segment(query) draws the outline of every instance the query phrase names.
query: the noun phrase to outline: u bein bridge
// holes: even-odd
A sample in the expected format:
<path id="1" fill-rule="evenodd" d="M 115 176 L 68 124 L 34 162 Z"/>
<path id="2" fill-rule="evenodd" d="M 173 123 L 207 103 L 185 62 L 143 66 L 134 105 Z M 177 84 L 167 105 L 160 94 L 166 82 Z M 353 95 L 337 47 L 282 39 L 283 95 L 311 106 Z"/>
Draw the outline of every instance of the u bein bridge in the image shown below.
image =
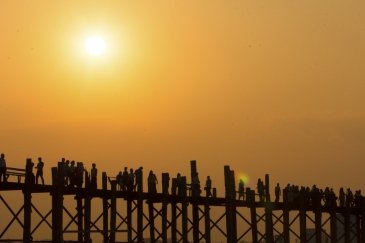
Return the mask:
<path id="1" fill-rule="evenodd" d="M 257 196 L 254 190 L 245 187 L 245 198 L 238 200 L 234 172 L 229 166 L 224 166 L 225 188 L 225 197 L 218 197 L 215 189 L 203 195 L 200 189 L 189 184 L 185 176 L 171 179 L 171 188 L 169 173 L 162 173 L 162 192 L 144 191 L 142 173 L 136 179 L 136 189 L 132 191 L 120 190 L 115 179 L 102 172 L 102 189 L 92 187 L 89 173 L 84 171 L 84 184 L 77 187 L 65 186 L 65 177 L 62 162 L 52 169 L 52 185 L 41 185 L 30 183 L 30 178 L 34 176 L 32 171 L 31 160 L 27 159 L 26 169 L 8 168 L 11 173 L 19 178 L 17 182 L 0 182 L 0 200 L 12 216 L 8 223 L 0 220 L 0 242 L 33 242 L 33 236 L 43 223 L 52 231 L 52 239 L 43 242 L 82 242 L 91 243 L 95 233 L 100 235 L 100 242 L 110 243 L 119 242 L 183 242 L 216 242 L 219 237 L 228 243 L 245 242 L 324 242 L 365 242 L 365 201 L 361 195 L 355 204 L 338 206 L 336 196 L 330 197 L 325 204 L 321 192 L 298 192 L 294 199 L 283 189 L 283 200 L 272 201 L 270 195 L 269 175 L 264 176 L 265 193 L 264 199 Z M 50 211 L 43 215 L 32 202 L 32 194 L 49 193 L 52 203 Z M 18 211 L 12 209 L 10 204 L 3 197 L 7 191 L 17 191 L 22 193 L 23 205 Z M 21 239 L 4 239 L 5 234 L 13 223 L 18 223 L 24 232 Z M 71 196 L 76 207 L 75 216 L 63 203 L 66 196 Z M 94 216 L 95 208 L 91 203 L 100 199 L 102 207 L 100 214 Z M 197 174 L 196 161 L 191 161 L 191 181 Z M 65 234 L 74 236 L 78 240 L 70 241 L 64 240 Z M 35 216 L 42 218 L 36 225 L 34 221 Z M 66 221 L 64 216 L 69 216 L 70 222 Z M 212 212 L 219 207 L 219 213 Z M 78 229 L 71 230 L 71 224 Z M 116 241 L 122 237 L 125 241 Z M 26 182 L 21 181 L 23 175 Z"/>

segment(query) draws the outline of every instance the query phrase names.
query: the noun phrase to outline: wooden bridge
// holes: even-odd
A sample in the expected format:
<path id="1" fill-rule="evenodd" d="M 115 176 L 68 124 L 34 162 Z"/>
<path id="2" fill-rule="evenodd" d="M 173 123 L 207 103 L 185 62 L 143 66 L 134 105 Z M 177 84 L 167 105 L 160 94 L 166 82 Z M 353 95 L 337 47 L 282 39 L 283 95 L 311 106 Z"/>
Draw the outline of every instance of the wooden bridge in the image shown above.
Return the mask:
<path id="1" fill-rule="evenodd" d="M 310 199 L 303 193 L 299 193 L 295 200 L 290 200 L 284 196 L 283 201 L 273 202 L 270 196 L 269 176 L 265 175 L 265 200 L 257 200 L 255 191 L 249 188 L 245 188 L 245 200 L 237 200 L 234 171 L 228 166 L 224 166 L 225 184 L 225 197 L 217 197 L 215 193 L 203 195 L 187 182 L 187 178 L 183 175 L 178 187 L 176 178 L 172 178 L 170 190 L 169 173 L 162 173 L 162 193 L 144 192 L 143 187 L 143 176 L 137 177 L 136 191 L 120 191 L 115 180 L 102 173 L 102 188 L 98 189 L 91 186 L 89 173 L 85 171 L 85 184 L 80 187 L 65 187 L 65 181 L 64 170 L 60 162 L 57 167 L 52 168 L 52 185 L 37 185 L 29 182 L 32 175 L 32 168 L 28 165 L 24 171 L 25 183 L 21 183 L 22 169 L 12 170 L 18 178 L 18 182 L 6 182 L 0 183 L 0 200 L 13 217 L 8 223 L 1 221 L 0 226 L 0 241 L 16 241 L 17 239 L 5 240 L 4 235 L 16 221 L 23 229 L 22 236 L 19 242 L 33 242 L 33 234 L 39 229 L 42 224 L 46 224 L 52 232 L 52 242 L 64 242 L 64 234 L 75 234 L 76 242 L 92 242 L 92 234 L 100 234 L 103 242 L 122 242 L 117 240 L 119 234 L 123 234 L 126 242 L 183 242 L 217 242 L 211 238 L 218 233 L 227 243 L 246 242 L 315 242 L 319 243 L 332 242 L 365 242 L 365 201 L 362 196 L 355 205 L 337 206 L 336 198 L 324 204 L 320 195 L 311 195 Z M 52 200 L 51 208 L 44 216 L 32 202 L 32 194 L 49 193 Z M 17 191 L 22 192 L 23 206 L 17 211 L 13 210 L 11 206 L 3 197 L 7 191 Z M 67 194 L 73 196 L 76 207 L 76 214 L 72 214 L 64 204 L 64 198 Z M 102 201 L 101 215 L 93 215 L 92 199 Z M 197 173 L 196 161 L 191 161 L 191 178 Z M 32 217 L 36 213 L 41 219 L 36 225 L 32 224 Z M 69 216 L 70 222 L 64 222 L 64 213 Z M 117 208 L 119 200 L 123 202 L 126 206 Z M 213 209 L 220 208 L 220 213 L 211 214 Z M 77 226 L 77 230 L 70 230 L 73 224 Z M 27 165 L 31 164 L 31 160 L 27 159 Z M 313 229 L 309 229 L 308 224 L 313 225 Z M 125 208 L 125 213 L 120 212 Z"/>

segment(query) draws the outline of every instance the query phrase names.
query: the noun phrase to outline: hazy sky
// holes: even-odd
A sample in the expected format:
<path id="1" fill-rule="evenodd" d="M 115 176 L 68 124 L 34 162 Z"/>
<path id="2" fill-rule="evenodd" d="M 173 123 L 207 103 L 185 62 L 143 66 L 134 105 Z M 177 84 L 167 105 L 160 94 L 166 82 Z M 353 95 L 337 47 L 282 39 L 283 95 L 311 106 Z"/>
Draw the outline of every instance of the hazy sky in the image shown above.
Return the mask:
<path id="1" fill-rule="evenodd" d="M 100 171 L 115 173 L 125 166 L 135 167 L 143 165 L 146 170 L 153 169 L 158 173 L 163 171 L 188 173 L 190 159 L 197 159 L 202 182 L 209 173 L 213 178 L 213 186 L 223 187 L 223 166 L 229 163 L 238 175 L 247 174 L 251 180 L 251 186 L 266 173 L 270 173 L 273 182 L 304 184 L 332 185 L 336 188 L 341 185 L 364 189 L 365 155 L 365 0 L 252 1 L 233 0 L 229 1 L 144 1 L 136 3 L 129 1 L 0 1 L 0 137 L 0 151 L 6 153 L 8 166 L 22 167 L 27 157 L 44 157 L 47 173 L 60 157 L 84 161 L 89 168 L 92 162 L 97 162 Z M 107 53 L 100 57 L 92 57 L 85 52 L 84 39 L 97 33 L 107 41 Z"/>

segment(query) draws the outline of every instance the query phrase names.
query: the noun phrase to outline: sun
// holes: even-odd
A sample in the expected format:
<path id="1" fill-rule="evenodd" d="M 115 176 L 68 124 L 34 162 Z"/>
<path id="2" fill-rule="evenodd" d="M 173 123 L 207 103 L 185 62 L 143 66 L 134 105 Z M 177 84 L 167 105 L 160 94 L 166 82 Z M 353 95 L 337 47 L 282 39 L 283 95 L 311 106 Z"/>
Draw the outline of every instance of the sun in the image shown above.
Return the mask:
<path id="1" fill-rule="evenodd" d="M 87 38 L 85 42 L 85 48 L 87 53 L 92 56 L 100 56 L 104 54 L 105 54 L 107 46 L 104 38 L 100 36 L 91 36 Z"/>

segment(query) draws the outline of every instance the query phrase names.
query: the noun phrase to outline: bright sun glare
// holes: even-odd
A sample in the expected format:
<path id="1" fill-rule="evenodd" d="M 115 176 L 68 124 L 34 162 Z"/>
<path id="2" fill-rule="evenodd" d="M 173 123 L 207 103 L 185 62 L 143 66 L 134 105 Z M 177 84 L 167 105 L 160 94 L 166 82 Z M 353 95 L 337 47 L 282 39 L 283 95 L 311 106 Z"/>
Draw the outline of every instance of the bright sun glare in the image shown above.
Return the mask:
<path id="1" fill-rule="evenodd" d="M 92 37 L 88 37 L 85 42 L 85 46 L 87 53 L 93 56 L 98 56 L 103 55 L 106 51 L 106 43 L 104 39 L 102 37 L 98 36 L 90 36 Z"/>

